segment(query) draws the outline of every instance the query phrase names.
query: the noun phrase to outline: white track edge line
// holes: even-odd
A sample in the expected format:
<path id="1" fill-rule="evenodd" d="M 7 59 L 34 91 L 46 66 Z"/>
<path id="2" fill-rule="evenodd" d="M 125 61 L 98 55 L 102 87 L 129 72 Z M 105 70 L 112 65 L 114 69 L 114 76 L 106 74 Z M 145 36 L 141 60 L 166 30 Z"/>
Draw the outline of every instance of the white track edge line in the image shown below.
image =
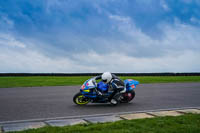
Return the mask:
<path id="1" fill-rule="evenodd" d="M 88 115 L 72 116 L 65 117 L 61 117 L 45 118 L 32 119 L 24 120 L 8 121 L 4 121 L 0 122 L 0 125 L 5 124 L 23 123 L 26 122 L 43 122 L 51 120 L 69 119 L 79 119 L 89 117 L 96 117 L 111 116 L 117 116 L 125 114 L 138 113 L 152 112 L 165 111 L 175 110 L 190 109 L 200 109 L 200 107 L 198 106 L 196 107 L 184 107 L 174 108 L 158 109 L 151 110 L 135 111 L 124 112 L 112 113 L 100 114 Z"/>

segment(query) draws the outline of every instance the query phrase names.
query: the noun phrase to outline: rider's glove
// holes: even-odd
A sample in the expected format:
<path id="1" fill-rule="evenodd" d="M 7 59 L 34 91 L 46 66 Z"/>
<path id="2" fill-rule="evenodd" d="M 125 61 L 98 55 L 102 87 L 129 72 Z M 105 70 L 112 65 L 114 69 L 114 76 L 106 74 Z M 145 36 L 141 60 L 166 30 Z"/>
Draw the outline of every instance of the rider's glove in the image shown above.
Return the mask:
<path id="1" fill-rule="evenodd" d="M 97 91 L 97 94 L 102 96 L 103 94 L 99 91 Z"/>

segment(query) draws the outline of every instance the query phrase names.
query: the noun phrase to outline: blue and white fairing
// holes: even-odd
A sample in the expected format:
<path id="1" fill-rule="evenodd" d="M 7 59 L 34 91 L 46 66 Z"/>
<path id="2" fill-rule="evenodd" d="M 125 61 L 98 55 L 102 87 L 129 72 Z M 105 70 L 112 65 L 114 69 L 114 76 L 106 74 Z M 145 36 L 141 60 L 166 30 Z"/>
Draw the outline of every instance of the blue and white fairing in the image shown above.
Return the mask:
<path id="1" fill-rule="evenodd" d="M 90 89 L 92 89 L 96 87 L 96 85 L 93 81 L 93 79 L 88 79 L 90 80 L 85 81 L 83 85 L 81 87 L 80 91 L 89 92 L 90 92 Z"/>

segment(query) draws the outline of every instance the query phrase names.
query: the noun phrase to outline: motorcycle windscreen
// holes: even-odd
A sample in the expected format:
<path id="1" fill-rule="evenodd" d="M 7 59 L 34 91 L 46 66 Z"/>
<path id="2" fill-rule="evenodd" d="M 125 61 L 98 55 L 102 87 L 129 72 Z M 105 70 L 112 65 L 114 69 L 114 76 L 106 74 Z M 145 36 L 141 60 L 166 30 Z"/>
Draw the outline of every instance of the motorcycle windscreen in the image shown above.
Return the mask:
<path id="1" fill-rule="evenodd" d="M 95 88 L 95 86 L 93 82 L 92 83 L 92 79 L 88 79 L 90 80 L 85 81 L 83 85 L 81 86 L 81 90 L 86 90 L 90 89 Z"/>

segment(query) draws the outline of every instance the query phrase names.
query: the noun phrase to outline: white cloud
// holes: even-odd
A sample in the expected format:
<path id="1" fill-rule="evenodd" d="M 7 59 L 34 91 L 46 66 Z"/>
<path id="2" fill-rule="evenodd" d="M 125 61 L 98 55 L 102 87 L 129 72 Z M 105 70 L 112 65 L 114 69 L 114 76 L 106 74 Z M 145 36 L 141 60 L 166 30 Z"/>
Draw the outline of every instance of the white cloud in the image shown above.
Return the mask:
<path id="1" fill-rule="evenodd" d="M 164 23 L 160 24 L 160 28 L 163 32 L 163 37 L 159 39 L 154 39 L 149 36 L 136 27 L 133 20 L 126 16 L 110 15 L 109 17 L 112 21 L 114 27 L 124 36 L 119 38 L 111 39 L 100 37 L 93 38 L 94 42 L 100 45 L 101 44 L 116 46 L 116 48 L 109 48 L 110 52 L 102 53 L 95 51 L 97 50 L 92 49 L 86 52 L 76 53 L 71 53 L 71 56 L 53 57 L 49 57 L 35 47 L 30 49 L 25 42 L 18 40 L 10 34 L 0 33 L 0 47 L 1 45 L 0 54 L 0 72 L 101 72 L 105 71 L 118 72 L 193 72 L 200 71 L 200 64 L 199 60 L 200 56 L 200 46 L 198 45 L 200 41 L 199 37 L 200 33 L 199 29 L 190 25 L 183 24 L 178 21 L 173 25 L 171 25 Z M 91 42 L 91 37 L 87 37 L 85 44 L 89 39 Z M 30 44 L 35 43 L 30 41 Z M 40 42 L 41 46 L 42 42 Z"/>
<path id="2" fill-rule="evenodd" d="M 200 20 L 194 17 L 192 17 L 191 16 L 190 21 L 195 24 L 200 24 Z"/>
<path id="3" fill-rule="evenodd" d="M 176 25 L 170 26 L 165 24 L 165 26 L 163 26 L 163 30 L 165 31 L 165 35 L 162 41 L 163 44 L 167 46 L 165 47 L 167 50 L 176 51 L 181 51 L 179 52 L 186 50 L 199 51 L 200 49 L 199 43 L 200 39 L 199 37 L 200 33 L 200 29 L 197 27 L 192 27 L 194 26 L 178 23 L 174 24 Z"/>
<path id="4" fill-rule="evenodd" d="M 1 20 L 2 18 L 1 22 L 2 21 L 1 23 L 5 23 L 7 27 L 12 28 L 14 26 L 14 22 L 9 19 L 5 16 L 2 16 Z"/>
<path id="5" fill-rule="evenodd" d="M 0 45 L 8 45 L 6 46 L 17 47 L 24 48 L 27 46 L 25 44 L 17 40 L 12 36 L 10 34 L 0 33 Z"/>
<path id="6" fill-rule="evenodd" d="M 77 64 L 72 60 L 66 57 L 67 58 L 52 58 L 45 56 L 44 55 L 33 50 L 28 50 L 28 49 L 22 52 L 20 52 L 12 50 L 4 49 L 5 50 L 1 50 L 0 57 L 0 61 L 1 63 L 0 68 L 0 72 L 80 72 L 84 70 L 84 66 L 81 66 L 81 64 Z"/>
<path id="7" fill-rule="evenodd" d="M 130 17 L 121 16 L 115 15 L 110 14 L 109 17 L 111 19 L 119 21 L 125 23 L 129 24 L 131 20 Z"/>
<path id="8" fill-rule="evenodd" d="M 192 72 L 199 71 L 199 67 L 200 63 L 196 62 L 200 57 L 200 53 L 195 53 L 191 51 L 184 51 L 182 54 L 175 57 L 174 56 L 173 54 L 168 56 L 148 59 L 149 58 L 137 58 L 117 53 L 112 53 L 105 55 L 100 55 L 94 52 L 93 52 L 86 54 L 76 55 L 77 58 L 86 64 L 88 64 L 88 68 L 93 67 L 97 68 L 95 69 L 91 69 L 96 71 L 97 72 L 109 71 L 116 72 L 183 72 L 187 71 L 188 72 Z"/>
<path id="9" fill-rule="evenodd" d="M 120 40 L 113 41 L 115 42 L 110 42 L 110 44 L 115 43 L 117 43 L 118 49 L 119 49 L 125 54 L 127 54 L 136 57 L 154 58 L 155 57 L 166 56 L 170 53 L 176 55 L 178 54 L 181 55 L 183 51 L 187 50 L 196 51 L 200 51 L 200 46 L 198 45 L 200 41 L 199 34 L 200 36 L 200 28 L 185 24 L 182 23 L 176 18 L 177 21 L 173 24 L 163 23 L 159 23 L 158 27 L 163 35 L 157 39 L 155 39 L 151 37 L 143 32 L 137 27 L 136 26 L 133 20 L 129 19 L 127 18 L 129 17 L 117 16 L 115 14 L 115 17 L 110 17 L 113 21 L 113 26 L 123 35 L 125 35 L 121 38 L 116 38 Z"/>
<path id="10" fill-rule="evenodd" d="M 61 58 L 50 58 L 41 54 L 36 52 L 37 51 L 26 50 L 26 52 L 22 53 L 16 51 L 6 50 L 2 51 L 1 50 L 0 59 L 1 64 L 0 67 L 1 72 L 101 72 L 105 71 L 118 72 L 192 72 L 199 71 L 200 62 L 196 62 L 200 57 L 200 53 L 196 53 L 191 51 L 184 51 L 182 54 L 175 57 L 173 54 L 164 57 L 150 58 L 152 59 L 144 58 L 137 58 L 117 53 L 112 53 L 104 55 L 99 54 L 93 51 L 88 53 L 80 54 L 74 54 L 74 59 L 68 58 L 69 57 Z"/>
<path id="11" fill-rule="evenodd" d="M 165 11 L 170 11 L 170 9 L 165 0 L 161 0 L 160 3 L 162 7 Z"/>

